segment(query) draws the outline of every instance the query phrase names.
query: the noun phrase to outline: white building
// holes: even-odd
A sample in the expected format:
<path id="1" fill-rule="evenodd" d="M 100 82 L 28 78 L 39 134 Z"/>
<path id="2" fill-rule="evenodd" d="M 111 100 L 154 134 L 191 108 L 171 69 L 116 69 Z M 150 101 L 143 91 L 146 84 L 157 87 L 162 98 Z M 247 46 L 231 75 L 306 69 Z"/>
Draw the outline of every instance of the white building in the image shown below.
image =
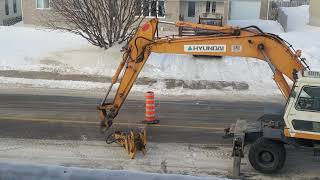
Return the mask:
<path id="1" fill-rule="evenodd" d="M 230 7 L 229 19 L 232 20 L 236 20 L 255 19 L 259 19 L 261 14 L 261 10 L 265 8 L 269 8 L 267 6 L 263 7 L 261 5 L 261 0 L 230 0 Z"/>
<path id="2" fill-rule="evenodd" d="M 320 0 L 311 0 L 310 3 L 310 25 L 319 26 L 320 26 Z"/>

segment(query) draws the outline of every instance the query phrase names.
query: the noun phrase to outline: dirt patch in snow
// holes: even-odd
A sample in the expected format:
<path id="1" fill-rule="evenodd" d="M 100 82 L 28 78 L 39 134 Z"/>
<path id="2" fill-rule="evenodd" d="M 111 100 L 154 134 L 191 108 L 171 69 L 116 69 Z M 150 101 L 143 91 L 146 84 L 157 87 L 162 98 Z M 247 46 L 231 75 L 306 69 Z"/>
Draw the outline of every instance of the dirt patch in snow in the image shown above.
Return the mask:
<path id="1" fill-rule="evenodd" d="M 230 88 L 234 90 L 247 90 L 249 89 L 249 85 L 247 83 L 243 82 L 239 82 L 229 81 L 231 82 L 223 81 L 216 81 L 200 80 L 198 81 L 194 80 L 190 81 L 171 79 L 166 79 L 165 81 L 167 89 L 172 89 L 178 87 L 182 87 L 188 89 L 193 89 L 197 90 L 204 89 L 213 89 L 222 90 L 228 88 Z"/>
<path id="2" fill-rule="evenodd" d="M 166 89 L 172 89 L 181 87 L 185 89 L 199 90 L 204 89 L 212 89 L 221 90 L 225 89 L 240 90 L 240 91 L 245 90 L 249 90 L 249 84 L 245 82 L 241 82 L 229 81 L 231 82 L 224 81 L 220 81 L 198 80 L 192 80 L 166 79 L 162 79 L 160 80 L 146 77 L 142 77 L 137 79 L 136 84 L 139 85 L 147 85 L 151 86 L 160 81 L 164 81 Z M 0 76 L 5 77 L 23 78 L 30 79 L 34 79 L 57 80 L 65 80 L 80 81 L 101 82 L 99 83 L 111 82 L 111 77 L 94 75 L 78 74 L 62 74 L 54 72 L 32 71 L 23 71 L 9 70 L 0 71 Z"/>

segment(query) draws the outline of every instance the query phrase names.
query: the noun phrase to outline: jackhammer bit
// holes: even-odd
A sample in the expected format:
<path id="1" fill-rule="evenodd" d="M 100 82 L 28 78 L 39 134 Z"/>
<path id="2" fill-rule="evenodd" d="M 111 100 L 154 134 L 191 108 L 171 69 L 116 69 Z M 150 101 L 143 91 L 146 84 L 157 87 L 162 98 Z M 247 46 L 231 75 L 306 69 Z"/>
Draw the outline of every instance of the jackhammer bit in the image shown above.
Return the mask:
<path id="1" fill-rule="evenodd" d="M 107 114 L 106 110 L 100 110 L 99 113 L 100 127 L 100 131 L 101 133 L 105 133 L 113 124 L 113 118 L 109 117 L 111 116 Z"/>

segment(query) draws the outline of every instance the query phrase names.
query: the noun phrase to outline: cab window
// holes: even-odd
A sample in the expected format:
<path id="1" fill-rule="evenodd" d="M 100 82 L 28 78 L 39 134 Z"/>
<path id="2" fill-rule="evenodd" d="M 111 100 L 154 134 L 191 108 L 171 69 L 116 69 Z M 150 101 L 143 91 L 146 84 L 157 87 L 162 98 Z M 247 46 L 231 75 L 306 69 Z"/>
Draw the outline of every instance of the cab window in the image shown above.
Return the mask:
<path id="1" fill-rule="evenodd" d="M 299 96 L 295 107 L 296 107 L 297 110 L 302 111 L 308 111 L 319 112 L 320 110 L 320 87 L 308 86 L 304 86 Z"/>
<path id="2" fill-rule="evenodd" d="M 320 122 L 311 121 L 299 120 L 294 119 L 292 122 L 292 124 L 295 130 L 310 132 L 320 133 Z"/>

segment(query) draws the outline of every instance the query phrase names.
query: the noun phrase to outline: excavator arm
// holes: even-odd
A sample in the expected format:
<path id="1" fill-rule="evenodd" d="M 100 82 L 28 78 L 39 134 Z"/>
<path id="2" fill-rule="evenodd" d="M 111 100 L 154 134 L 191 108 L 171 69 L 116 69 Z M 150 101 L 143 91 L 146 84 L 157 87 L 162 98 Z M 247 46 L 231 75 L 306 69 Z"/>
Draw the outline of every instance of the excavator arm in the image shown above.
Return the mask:
<path id="1" fill-rule="evenodd" d="M 291 89 L 289 80 L 295 82 L 297 72 L 305 70 L 306 66 L 300 58 L 301 51 L 294 51 L 287 42 L 276 35 L 265 33 L 257 27 L 253 26 L 242 28 L 228 26 L 224 27 L 220 27 L 182 22 L 174 23 L 178 27 L 189 27 L 208 30 L 215 33 L 211 35 L 186 37 L 169 37 L 159 38 L 155 37 L 159 21 L 156 19 L 152 19 L 138 29 L 136 33 L 129 42 L 125 50 L 123 58 L 113 78 L 105 98 L 98 107 L 101 126 L 106 129 L 112 125 L 113 120 L 117 115 L 131 89 L 141 70 L 148 59 L 151 53 L 187 54 L 194 55 L 224 56 L 243 57 L 249 57 L 261 60 L 266 61 L 274 74 L 273 78 L 286 99 L 290 96 Z M 115 95 L 112 102 L 106 102 L 108 96 L 113 86 L 117 81 L 122 71 L 124 72 Z"/>

